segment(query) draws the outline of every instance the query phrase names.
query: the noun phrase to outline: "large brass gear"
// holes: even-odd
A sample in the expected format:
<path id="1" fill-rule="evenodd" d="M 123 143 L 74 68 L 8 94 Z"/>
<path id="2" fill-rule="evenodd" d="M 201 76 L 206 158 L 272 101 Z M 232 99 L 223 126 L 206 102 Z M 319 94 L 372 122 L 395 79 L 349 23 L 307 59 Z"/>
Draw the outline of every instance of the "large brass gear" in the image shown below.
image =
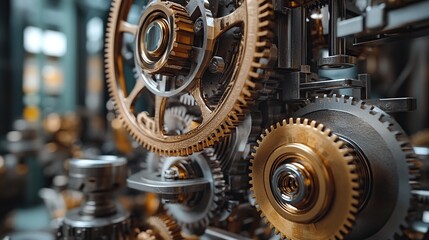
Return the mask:
<path id="1" fill-rule="evenodd" d="M 342 239 L 349 231 L 352 226 L 357 210 L 359 191 L 358 177 L 354 163 L 354 159 L 349 150 L 341 140 L 322 124 L 306 119 L 291 119 L 273 125 L 262 134 L 254 153 L 250 168 L 251 190 L 256 201 L 257 208 L 273 228 L 285 238 L 290 239 L 309 239 L 313 240 Z"/>
<path id="2" fill-rule="evenodd" d="M 172 80 L 168 74 L 164 77 L 160 74 L 152 74 L 137 63 L 138 76 L 128 92 L 121 50 L 124 32 L 133 35 L 137 40 L 136 49 L 139 49 L 141 35 L 150 34 L 143 19 L 138 26 L 127 22 L 127 17 L 132 4 L 131 0 L 114 0 L 110 12 L 107 32 L 106 49 L 106 71 L 108 87 L 118 113 L 125 127 L 138 142 L 151 151 L 164 155 L 176 156 L 181 155 L 187 155 L 213 145 L 222 137 L 230 133 L 232 129 L 240 123 L 249 105 L 253 103 L 256 95 L 256 91 L 262 87 L 261 83 L 267 76 L 267 66 L 269 62 L 271 42 L 273 35 L 271 31 L 273 14 L 271 0 L 249 0 L 241 1 L 235 11 L 225 16 L 213 18 L 205 1 L 195 0 L 190 0 L 184 8 L 187 12 L 187 16 L 195 26 L 202 27 L 203 40 L 200 47 L 195 39 L 201 39 L 201 34 L 188 44 L 192 44 L 191 57 L 191 63 L 187 73 Z M 212 51 L 217 39 L 230 29 L 237 26 L 241 27 L 241 39 L 233 62 L 229 66 L 232 70 L 228 71 L 230 75 L 223 95 L 216 106 L 209 105 L 204 96 L 202 86 L 204 72 L 208 69 L 208 65 L 212 57 Z M 198 126 L 185 134 L 171 135 L 164 132 L 164 113 L 168 106 L 169 99 L 183 94 L 191 94 L 198 106 L 201 120 Z M 154 100 L 154 109 L 150 114 L 148 109 L 138 111 L 134 104 L 142 99 L 141 95 L 150 95 Z M 156 6 L 169 9 L 165 1 L 153 1 L 150 6 Z M 156 44 L 155 50 L 161 50 L 164 43 Z M 134 56 L 141 60 L 137 50 Z M 170 40 L 167 44 L 175 45 Z M 143 16 L 151 15 L 150 11 Z M 170 24 L 170 30 L 175 28 Z"/>

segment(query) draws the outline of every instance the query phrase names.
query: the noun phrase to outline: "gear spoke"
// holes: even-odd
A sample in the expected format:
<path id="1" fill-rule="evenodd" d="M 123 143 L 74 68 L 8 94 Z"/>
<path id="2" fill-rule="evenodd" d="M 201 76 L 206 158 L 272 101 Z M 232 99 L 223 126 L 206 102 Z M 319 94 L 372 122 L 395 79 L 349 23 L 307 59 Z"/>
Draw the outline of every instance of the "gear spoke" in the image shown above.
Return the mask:
<path id="1" fill-rule="evenodd" d="M 201 112 L 203 122 L 206 121 L 207 121 L 212 113 L 211 109 L 208 107 L 204 100 L 201 90 L 201 84 L 200 86 L 201 81 L 197 81 L 195 85 L 191 90 L 190 92 L 191 94 L 194 98 Z"/>
<path id="2" fill-rule="evenodd" d="M 188 155 L 213 145 L 223 137 L 231 133 L 231 129 L 239 125 L 248 109 L 255 101 L 262 81 L 267 77 L 269 52 L 273 36 L 271 32 L 273 11 L 271 2 L 267 0 L 245 1 L 234 10 L 235 5 L 222 11 L 219 18 L 213 18 L 210 2 L 197 0 L 189 1 L 186 6 L 170 1 L 150 1 L 141 15 L 137 25 L 130 24 L 126 19 L 133 3 L 131 0 L 114 0 L 109 17 L 106 44 L 106 68 L 108 87 L 118 113 L 123 121 L 125 127 L 138 142 L 150 150 L 167 155 Z M 171 99 L 176 99 L 185 93 L 190 93 L 198 105 L 198 121 L 189 132 L 170 135 L 165 133 L 164 113 Z M 125 84 L 127 80 L 120 54 L 124 43 L 121 36 L 126 32 L 134 36 L 135 47 L 133 56 L 139 78 L 136 83 L 128 96 Z M 142 92 L 155 95 L 155 106 L 147 106 L 155 112 L 134 112 L 133 104 Z M 237 40 L 237 44 L 231 47 L 231 51 L 212 48 L 233 38 Z M 222 89 L 208 89 L 202 79 Z M 236 28 L 238 31 L 227 31 Z"/>
<path id="3" fill-rule="evenodd" d="M 131 110 L 132 109 L 132 105 L 136 99 L 140 94 L 145 87 L 144 83 L 139 77 L 136 81 L 134 86 L 131 92 L 130 93 L 124 100 L 126 107 Z"/>
<path id="4" fill-rule="evenodd" d="M 219 18 L 215 18 L 214 21 L 214 39 L 216 39 L 220 36 L 225 32 L 233 27 L 246 22 L 246 1 L 244 1 L 242 5 L 239 7 L 233 12 L 225 16 Z"/>
<path id="5" fill-rule="evenodd" d="M 165 97 L 157 96 L 156 94 L 155 99 L 155 111 L 154 116 L 155 130 L 158 135 L 162 134 L 162 130 L 161 126 L 163 126 L 164 112 L 166 105 L 166 99 Z"/>
<path id="6" fill-rule="evenodd" d="M 138 26 L 130 23 L 126 21 L 122 20 L 121 20 L 119 24 L 119 32 L 126 32 L 131 34 L 135 36 L 137 34 Z"/>

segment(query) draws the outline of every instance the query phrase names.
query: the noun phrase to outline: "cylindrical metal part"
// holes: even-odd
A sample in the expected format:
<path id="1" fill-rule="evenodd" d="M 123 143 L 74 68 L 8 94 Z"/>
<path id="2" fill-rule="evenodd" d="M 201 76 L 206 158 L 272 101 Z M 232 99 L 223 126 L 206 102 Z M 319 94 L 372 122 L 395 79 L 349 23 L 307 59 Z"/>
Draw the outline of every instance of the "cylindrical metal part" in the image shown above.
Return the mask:
<path id="1" fill-rule="evenodd" d="M 74 159 L 70 161 L 69 176 L 69 187 L 75 190 L 82 191 L 86 197 L 80 208 L 73 209 L 67 212 L 63 223 L 58 232 L 59 239 L 73 240 L 82 239 L 119 239 L 124 240 L 132 238 L 131 233 L 132 227 L 129 213 L 122 208 L 115 200 L 115 191 L 125 185 L 126 177 L 126 159 L 114 156 L 101 156 L 96 159 Z"/>
<path id="2" fill-rule="evenodd" d="M 306 65 L 307 63 L 307 9 L 303 7 L 301 7 L 301 42 L 301 65 Z"/>
<path id="3" fill-rule="evenodd" d="M 329 0 L 329 54 L 330 56 L 339 55 L 345 55 L 346 53 L 346 43 L 344 38 L 338 38 L 337 35 L 337 20 L 340 19 L 344 19 L 346 15 L 345 0 Z"/>
<path id="4" fill-rule="evenodd" d="M 292 9 L 287 9 L 285 13 L 276 17 L 280 20 L 277 23 L 277 34 L 279 37 L 277 44 L 278 44 L 278 68 L 299 70 L 301 65 L 307 60 L 303 59 L 303 56 L 306 56 L 306 46 L 306 26 L 305 28 L 306 23 L 304 19 L 303 12 L 306 10 L 301 10 L 301 8 L 290 8 Z"/>

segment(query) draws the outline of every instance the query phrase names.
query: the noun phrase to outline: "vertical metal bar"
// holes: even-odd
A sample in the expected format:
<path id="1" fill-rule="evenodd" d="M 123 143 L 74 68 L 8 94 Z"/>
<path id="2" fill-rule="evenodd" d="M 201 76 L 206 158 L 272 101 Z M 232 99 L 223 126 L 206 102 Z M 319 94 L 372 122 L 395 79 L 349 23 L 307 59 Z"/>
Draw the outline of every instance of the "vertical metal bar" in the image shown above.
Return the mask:
<path id="1" fill-rule="evenodd" d="M 345 1 L 346 0 L 329 0 L 329 53 L 331 56 L 336 55 L 345 55 L 346 53 L 345 49 L 346 51 L 345 39 L 343 38 L 337 38 L 337 20 L 340 19 L 345 19 L 346 14 Z"/>
<path id="2" fill-rule="evenodd" d="M 307 63 L 307 13 L 306 9 L 307 8 L 301 7 L 301 65 L 306 65 Z"/>

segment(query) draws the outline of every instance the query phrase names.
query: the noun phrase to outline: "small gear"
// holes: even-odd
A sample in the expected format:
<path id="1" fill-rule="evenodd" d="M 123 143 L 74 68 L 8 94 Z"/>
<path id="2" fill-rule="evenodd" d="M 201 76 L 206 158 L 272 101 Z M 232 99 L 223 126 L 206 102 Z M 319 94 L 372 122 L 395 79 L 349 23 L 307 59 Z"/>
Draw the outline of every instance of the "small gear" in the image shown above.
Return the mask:
<path id="1" fill-rule="evenodd" d="M 190 131 L 194 125 L 193 126 L 194 116 L 187 114 L 187 110 L 185 106 L 175 106 L 177 107 L 173 107 L 166 109 L 164 117 L 164 131 L 168 133 L 176 134 L 182 134 Z"/>
<path id="2" fill-rule="evenodd" d="M 186 233 L 199 235 L 203 234 L 210 221 L 216 218 L 221 211 L 224 199 L 225 183 L 219 162 L 214 154 L 213 149 L 209 148 L 202 152 L 193 154 L 186 158 L 190 159 L 190 164 L 195 164 L 199 167 L 193 168 L 194 173 L 187 174 L 188 176 L 195 177 L 203 177 L 211 180 L 210 187 L 201 192 L 195 193 L 186 200 L 180 203 L 169 203 L 165 205 L 168 215 L 174 218 Z M 167 157 L 163 162 L 162 172 L 174 165 L 179 161 L 183 162 L 184 157 Z"/>
<path id="3" fill-rule="evenodd" d="M 322 124 L 306 119 L 291 119 L 277 123 L 264 131 L 252 156 L 250 170 L 250 178 L 251 190 L 256 201 L 257 208 L 273 228 L 285 238 L 290 239 L 342 239 L 350 230 L 353 224 L 357 210 L 359 191 L 358 177 L 353 157 L 343 141 Z"/>
<path id="4" fill-rule="evenodd" d="M 142 32 L 145 36 L 140 43 L 137 44 L 137 50 L 140 54 L 136 56 L 137 65 L 143 68 L 137 68 L 142 75 L 146 72 L 152 74 L 175 75 L 184 71 L 189 71 L 190 65 L 190 56 L 193 43 L 193 22 L 188 15 L 187 10 L 182 5 L 172 2 L 157 2 L 155 1 L 147 6 L 145 11 L 141 19 L 141 28 Z M 174 25 L 174 28 L 169 27 L 169 24 Z M 175 43 L 169 45 L 169 40 Z"/>
<path id="5" fill-rule="evenodd" d="M 197 106 L 197 104 L 194 98 L 191 94 L 187 93 L 188 94 L 182 94 L 180 97 L 180 102 L 185 105 L 190 106 Z"/>
<path id="6" fill-rule="evenodd" d="M 162 216 L 153 216 L 149 217 L 146 221 L 146 223 L 152 232 L 151 235 L 156 237 L 155 238 L 155 239 L 162 240 L 179 240 L 183 239 L 181 235 L 180 227 L 177 225 L 175 221 L 164 215 L 160 215 Z"/>
<path id="7" fill-rule="evenodd" d="M 407 219 L 412 201 L 411 191 L 416 184 L 419 170 L 419 163 L 405 133 L 396 121 L 386 113 L 378 108 L 344 96 L 338 97 L 334 95 L 330 97 L 325 95 L 324 97 L 315 99 L 294 113 L 294 117 L 303 117 L 315 120 L 322 123 L 341 138 L 353 152 L 355 156 L 361 189 L 359 208 L 353 228 L 345 238 L 350 239 L 366 239 L 370 240 L 387 239 L 395 239 L 403 234 L 402 230 L 407 227 Z"/>

